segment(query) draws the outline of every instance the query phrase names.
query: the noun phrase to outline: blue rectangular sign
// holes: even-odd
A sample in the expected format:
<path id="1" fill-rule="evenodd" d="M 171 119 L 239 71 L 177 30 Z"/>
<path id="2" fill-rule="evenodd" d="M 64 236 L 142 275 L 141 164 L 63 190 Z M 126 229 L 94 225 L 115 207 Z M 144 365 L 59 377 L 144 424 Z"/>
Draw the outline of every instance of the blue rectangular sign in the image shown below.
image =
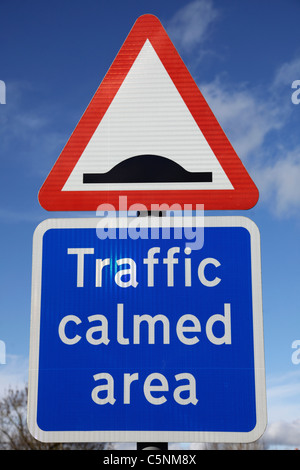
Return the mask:
<path id="1" fill-rule="evenodd" d="M 130 233 L 130 219 L 112 219 L 104 230 L 97 219 L 69 219 L 47 220 L 38 226 L 34 236 L 28 424 L 33 435 L 41 441 L 83 441 L 248 442 L 258 439 L 265 429 L 266 419 L 259 232 L 255 224 L 244 217 L 206 217 L 204 229 L 193 218 L 186 228 L 205 243 L 194 244 L 185 235 L 182 224 L 173 217 L 171 227 L 159 228 L 151 232 L 146 218 Z"/>

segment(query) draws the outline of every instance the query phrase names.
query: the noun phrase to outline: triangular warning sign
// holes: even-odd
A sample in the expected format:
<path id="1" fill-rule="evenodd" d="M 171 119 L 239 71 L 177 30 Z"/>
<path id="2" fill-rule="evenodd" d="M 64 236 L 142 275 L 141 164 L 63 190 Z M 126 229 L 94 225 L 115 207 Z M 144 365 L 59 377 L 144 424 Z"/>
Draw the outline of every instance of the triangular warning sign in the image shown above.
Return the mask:
<path id="1" fill-rule="evenodd" d="M 150 210 L 152 204 L 204 204 L 204 209 L 248 209 L 254 206 L 258 199 L 258 191 L 213 114 L 160 22 L 157 18 L 151 15 L 143 15 L 137 20 L 114 61 L 38 194 L 40 203 L 46 210 L 61 211 L 95 211 L 100 204 L 109 203 L 118 208 L 119 196 L 127 196 L 127 205 L 141 203 Z"/>

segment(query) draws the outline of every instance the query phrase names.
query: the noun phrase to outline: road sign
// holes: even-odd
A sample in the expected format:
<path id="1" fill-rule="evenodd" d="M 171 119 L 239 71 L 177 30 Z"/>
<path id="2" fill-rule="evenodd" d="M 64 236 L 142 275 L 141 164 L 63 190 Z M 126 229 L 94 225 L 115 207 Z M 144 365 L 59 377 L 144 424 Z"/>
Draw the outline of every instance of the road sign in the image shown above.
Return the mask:
<path id="1" fill-rule="evenodd" d="M 129 204 L 140 203 L 151 209 L 151 204 L 204 204 L 206 209 L 249 209 L 258 202 L 258 190 L 231 145 L 159 20 L 151 15 L 143 15 L 137 20 L 106 75 L 38 194 L 40 203 L 46 210 L 72 210 L 95 211 L 100 203 L 109 203 L 117 207 L 119 196 L 127 196 Z"/>
<path id="2" fill-rule="evenodd" d="M 248 442 L 259 438 L 266 425 L 265 389 L 259 231 L 252 221 L 243 217 L 208 217 L 199 219 L 190 217 L 158 218 L 109 218 L 95 219 L 50 219 L 41 223 L 35 230 L 33 248 L 32 307 L 30 350 L 28 426 L 32 434 L 41 441 L 156 442 Z"/>

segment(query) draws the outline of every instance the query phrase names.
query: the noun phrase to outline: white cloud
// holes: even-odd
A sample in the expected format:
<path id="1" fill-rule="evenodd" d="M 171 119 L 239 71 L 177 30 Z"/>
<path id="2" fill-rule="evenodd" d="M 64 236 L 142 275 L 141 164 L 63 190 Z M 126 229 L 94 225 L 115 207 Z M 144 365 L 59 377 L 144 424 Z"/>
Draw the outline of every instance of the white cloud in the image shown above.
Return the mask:
<path id="1" fill-rule="evenodd" d="M 209 0 L 196 0 L 188 4 L 176 12 L 175 14 L 168 23 L 168 32 L 173 41 L 184 51 L 187 51 L 192 49 L 205 39 L 209 32 L 209 28 L 218 17 L 220 15 L 213 5 L 213 2 Z"/>
<path id="2" fill-rule="evenodd" d="M 257 167 L 254 171 L 255 180 L 260 190 L 261 198 L 262 202 L 267 203 L 271 211 L 278 217 L 287 217 L 299 215 L 300 205 L 300 146 L 290 152 L 283 150 L 280 158 L 272 164 L 268 164 L 264 166 Z"/>
<path id="3" fill-rule="evenodd" d="M 298 213 L 300 206 L 300 187 L 298 183 L 300 175 L 299 153 L 297 148 L 291 149 L 280 142 L 280 132 L 286 127 L 291 111 L 291 104 L 289 99 L 282 99 L 282 88 L 288 86 L 288 91 L 293 80 L 298 77 L 300 70 L 300 59 L 294 59 L 278 68 L 269 84 L 254 88 L 251 84 L 238 84 L 230 83 L 227 76 L 217 76 L 213 82 L 199 84 L 200 89 L 227 136 L 259 188 L 261 197 L 260 201 L 268 205 L 271 211 L 278 216 L 289 216 Z M 177 12 L 170 21 L 168 27 L 168 32 L 179 48 L 185 51 L 203 43 L 210 33 L 212 25 L 221 16 L 212 1 L 198 0 L 188 4 Z M 275 136 L 271 143 L 266 140 L 270 135 Z"/>
<path id="4" fill-rule="evenodd" d="M 267 204 L 271 212 L 279 217 L 299 216 L 300 202 L 300 144 L 293 113 L 296 107 L 291 104 L 290 95 L 291 80 L 300 75 L 300 70 L 296 73 L 300 65 L 300 60 L 294 60 L 278 68 L 274 75 L 274 79 L 266 90 L 243 85 L 234 86 L 229 84 L 228 80 L 217 77 L 212 83 L 200 85 L 200 89 L 219 122 L 239 156 L 260 190 L 260 202 Z M 282 90 L 284 86 L 286 94 L 282 100 Z"/>
<path id="5" fill-rule="evenodd" d="M 300 390 L 300 369 L 295 368 L 295 370 L 282 375 L 272 377 L 267 379 L 268 421 L 269 423 L 263 437 L 264 442 L 268 445 L 275 446 L 300 446 L 300 404 L 299 400 Z"/>
<path id="6" fill-rule="evenodd" d="M 200 85 L 200 89 L 212 110 L 241 159 L 246 162 L 250 155 L 254 158 L 254 152 L 262 146 L 267 135 L 270 131 L 279 129 L 283 124 L 282 116 L 283 114 L 273 102 L 264 97 L 259 93 L 254 91 L 243 85 L 234 88 L 225 83 L 225 81 L 217 77 L 213 83 Z"/>
<path id="7" fill-rule="evenodd" d="M 288 62 L 284 63 L 276 72 L 273 83 L 273 87 L 286 86 L 290 88 L 293 81 L 297 79 L 300 79 L 300 58 L 296 58 Z"/>
<path id="8" fill-rule="evenodd" d="M 65 138 L 62 132 L 54 129 L 55 118 L 58 113 L 58 109 L 55 109 L 55 105 L 42 105 L 37 98 L 38 91 L 32 89 L 30 84 L 23 82 L 9 82 L 7 85 L 7 99 L 6 105 L 1 108 L 0 123 L 1 160 L 12 161 L 12 155 L 14 164 L 20 168 L 26 168 L 26 174 L 39 174 L 49 170 L 49 161 L 54 162 L 53 155 L 57 158 L 59 149 L 60 150 L 65 142 Z M 27 103 L 32 99 L 30 106 Z"/>
<path id="9" fill-rule="evenodd" d="M 293 81 L 300 78 L 300 58 L 295 58 L 278 67 L 270 81 L 255 87 L 250 83 L 238 84 L 229 81 L 227 76 L 217 76 L 213 82 L 200 84 L 199 87 L 205 98 L 238 154 L 258 186 L 261 196 L 260 201 L 267 204 L 272 213 L 279 217 L 299 215 L 300 203 L 300 144 L 294 134 L 295 125 L 290 121 L 293 109 L 291 102 L 292 91 L 291 86 Z M 220 10 L 216 8 L 212 1 L 196 0 L 179 9 L 168 23 L 168 32 L 178 48 L 184 52 L 193 51 L 196 62 L 204 51 L 203 44 L 212 32 L 214 23 L 220 18 Z M 286 137 L 290 132 L 291 138 Z"/>
<path id="10" fill-rule="evenodd" d="M 271 423 L 268 427 L 264 436 L 264 441 L 267 445 L 272 446 L 277 446 L 275 445 L 284 446 L 293 446 L 300 447 L 300 418 L 291 422 L 283 421 L 279 421 Z"/>

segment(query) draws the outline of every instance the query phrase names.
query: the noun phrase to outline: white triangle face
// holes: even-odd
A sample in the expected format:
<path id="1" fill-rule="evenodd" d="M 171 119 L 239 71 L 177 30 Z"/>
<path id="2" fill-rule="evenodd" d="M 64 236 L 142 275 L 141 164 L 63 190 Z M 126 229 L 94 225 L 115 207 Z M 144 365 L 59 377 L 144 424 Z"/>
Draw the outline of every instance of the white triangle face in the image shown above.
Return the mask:
<path id="1" fill-rule="evenodd" d="M 62 189 L 64 191 L 141 190 L 149 189 L 158 190 L 179 190 L 184 189 L 195 190 L 234 189 L 228 178 L 196 123 L 152 46 L 149 40 L 147 40 L 101 121 Z M 189 172 L 211 173 L 212 177 L 210 182 L 134 182 L 84 183 L 84 174 L 104 174 L 125 160 L 143 155 L 153 155 L 167 158 L 176 163 Z"/>

